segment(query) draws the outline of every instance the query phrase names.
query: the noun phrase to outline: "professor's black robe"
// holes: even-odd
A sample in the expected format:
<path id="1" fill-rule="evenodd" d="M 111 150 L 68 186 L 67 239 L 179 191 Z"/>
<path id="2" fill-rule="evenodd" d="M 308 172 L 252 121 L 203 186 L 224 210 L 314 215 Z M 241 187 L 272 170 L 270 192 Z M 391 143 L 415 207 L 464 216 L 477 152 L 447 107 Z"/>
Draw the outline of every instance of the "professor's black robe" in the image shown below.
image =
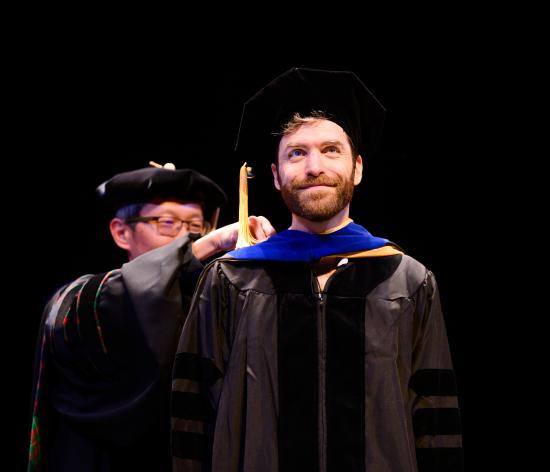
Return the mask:
<path id="1" fill-rule="evenodd" d="M 455 381 L 436 282 L 432 273 L 411 257 L 398 253 L 381 257 L 346 258 L 321 291 L 310 263 L 243 260 L 221 258 L 208 266 L 201 277 L 179 344 L 175 365 L 172 398 L 172 447 L 175 471 L 235 471 L 366 472 L 462 471 L 461 433 Z"/>
<path id="2" fill-rule="evenodd" d="M 30 470 L 41 470 L 61 472 L 171 471 L 169 403 L 171 374 L 177 344 L 197 278 L 203 266 L 192 254 L 188 237 L 183 237 L 166 246 L 145 254 L 109 273 L 84 276 L 63 288 L 51 299 L 44 313 L 37 353 L 36 384 L 34 395 L 33 424 Z"/>

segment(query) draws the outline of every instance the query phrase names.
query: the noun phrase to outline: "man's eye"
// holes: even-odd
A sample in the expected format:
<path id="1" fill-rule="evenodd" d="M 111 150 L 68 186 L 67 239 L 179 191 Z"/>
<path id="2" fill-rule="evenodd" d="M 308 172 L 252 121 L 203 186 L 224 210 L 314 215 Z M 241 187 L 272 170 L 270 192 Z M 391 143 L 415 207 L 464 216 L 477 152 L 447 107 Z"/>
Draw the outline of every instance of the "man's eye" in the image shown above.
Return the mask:
<path id="1" fill-rule="evenodd" d="M 288 157 L 290 158 L 295 157 L 305 156 L 305 152 L 301 149 L 293 149 L 288 153 Z"/>
<path id="2" fill-rule="evenodd" d="M 324 149 L 325 154 L 326 153 L 339 153 L 339 148 L 335 146 L 329 146 Z"/>

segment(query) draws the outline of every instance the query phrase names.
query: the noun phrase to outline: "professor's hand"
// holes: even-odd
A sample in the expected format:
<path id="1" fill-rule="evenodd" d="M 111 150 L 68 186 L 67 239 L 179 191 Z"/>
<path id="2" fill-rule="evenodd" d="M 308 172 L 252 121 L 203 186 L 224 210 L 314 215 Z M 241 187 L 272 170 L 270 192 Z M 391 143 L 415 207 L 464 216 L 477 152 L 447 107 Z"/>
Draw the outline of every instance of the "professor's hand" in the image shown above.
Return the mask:
<path id="1" fill-rule="evenodd" d="M 199 260 L 203 260 L 213 255 L 223 251 L 229 251 L 234 249 L 237 243 L 239 227 L 239 223 L 235 223 L 219 228 L 211 232 L 199 239 L 194 243 L 192 249 L 194 254 Z M 249 216 L 248 221 L 250 230 L 252 234 L 257 240 L 262 241 L 277 233 L 268 219 L 262 216 Z"/>
<path id="2" fill-rule="evenodd" d="M 260 242 L 273 235 L 277 233 L 267 218 L 260 216 L 249 216 L 248 221 L 250 231 L 253 237 Z M 236 245 L 238 237 L 238 232 L 239 226 L 237 222 L 221 228 L 218 230 L 221 231 L 219 244 L 219 251 L 229 251 L 234 249 Z"/>

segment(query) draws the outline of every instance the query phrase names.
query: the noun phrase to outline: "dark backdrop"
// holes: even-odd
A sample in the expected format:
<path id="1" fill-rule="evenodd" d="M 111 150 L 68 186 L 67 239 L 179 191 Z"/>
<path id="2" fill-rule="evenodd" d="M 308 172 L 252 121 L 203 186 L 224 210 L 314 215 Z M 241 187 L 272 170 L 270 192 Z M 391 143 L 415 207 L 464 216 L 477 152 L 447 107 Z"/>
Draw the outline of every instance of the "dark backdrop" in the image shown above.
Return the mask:
<path id="1" fill-rule="evenodd" d="M 472 389 L 465 360 L 473 335 L 471 329 L 482 309 L 476 302 L 474 266 L 470 260 L 477 243 L 472 238 L 470 222 L 478 208 L 477 177 L 471 165 L 484 166 L 476 122 L 485 105 L 478 102 L 472 59 L 464 57 L 459 46 L 442 54 L 431 48 L 417 48 L 406 43 L 392 48 L 366 48 L 351 59 L 325 60 L 340 54 L 326 54 L 324 60 L 282 60 L 269 51 L 245 57 L 238 52 L 200 61 L 191 60 L 183 53 L 168 58 L 149 51 L 146 58 L 116 50 L 103 58 L 89 50 L 82 54 L 49 54 L 39 48 L 17 88 L 18 105 L 13 113 L 13 136 L 20 145 L 13 151 L 5 178 L 14 180 L 17 190 L 10 193 L 9 218 L 4 220 L 5 229 L 22 245 L 7 256 L 15 260 L 10 280 L 20 282 L 8 285 L 9 297 L 17 302 L 9 318 L 17 335 L 17 357 L 8 359 L 12 374 L 10 411 L 18 418 L 10 438 L 19 464 L 26 456 L 32 368 L 37 329 L 43 304 L 59 285 L 81 274 L 106 271 L 124 260 L 111 241 L 105 216 L 97 211 L 93 189 L 112 174 L 148 165 L 149 159 L 193 168 L 209 176 L 227 190 L 231 203 L 222 210 L 221 223 L 237 220 L 239 167 L 242 163 L 235 160 L 232 153 L 243 102 L 263 84 L 294 65 L 355 71 L 387 109 L 385 137 L 380 155 L 366 161 L 364 179 L 352 202 L 352 217 L 376 235 L 389 238 L 431 269 L 438 279 L 460 391 L 466 446 L 473 432 L 469 407 Z M 291 222 L 270 181 L 268 163 L 250 159 L 258 178 L 249 182 L 250 213 L 269 217 L 279 231 Z M 23 195 L 33 201 L 23 204 Z"/>

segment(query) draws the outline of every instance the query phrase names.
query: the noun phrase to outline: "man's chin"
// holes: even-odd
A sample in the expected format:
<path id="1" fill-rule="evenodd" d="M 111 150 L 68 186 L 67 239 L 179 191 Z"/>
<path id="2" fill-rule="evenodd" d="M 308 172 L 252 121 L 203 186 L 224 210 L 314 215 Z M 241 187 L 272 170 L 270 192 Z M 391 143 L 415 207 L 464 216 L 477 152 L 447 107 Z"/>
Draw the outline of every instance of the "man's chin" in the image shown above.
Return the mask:
<path id="1" fill-rule="evenodd" d="M 329 219 L 336 215 L 340 210 L 326 208 L 322 207 L 307 207 L 302 206 L 296 214 L 301 217 L 313 222 L 321 222 Z"/>
<path id="2" fill-rule="evenodd" d="M 315 223 L 319 223 L 324 222 L 336 215 L 332 214 L 324 215 L 326 214 L 316 214 L 314 215 L 302 215 L 302 218 L 308 221 Z"/>

